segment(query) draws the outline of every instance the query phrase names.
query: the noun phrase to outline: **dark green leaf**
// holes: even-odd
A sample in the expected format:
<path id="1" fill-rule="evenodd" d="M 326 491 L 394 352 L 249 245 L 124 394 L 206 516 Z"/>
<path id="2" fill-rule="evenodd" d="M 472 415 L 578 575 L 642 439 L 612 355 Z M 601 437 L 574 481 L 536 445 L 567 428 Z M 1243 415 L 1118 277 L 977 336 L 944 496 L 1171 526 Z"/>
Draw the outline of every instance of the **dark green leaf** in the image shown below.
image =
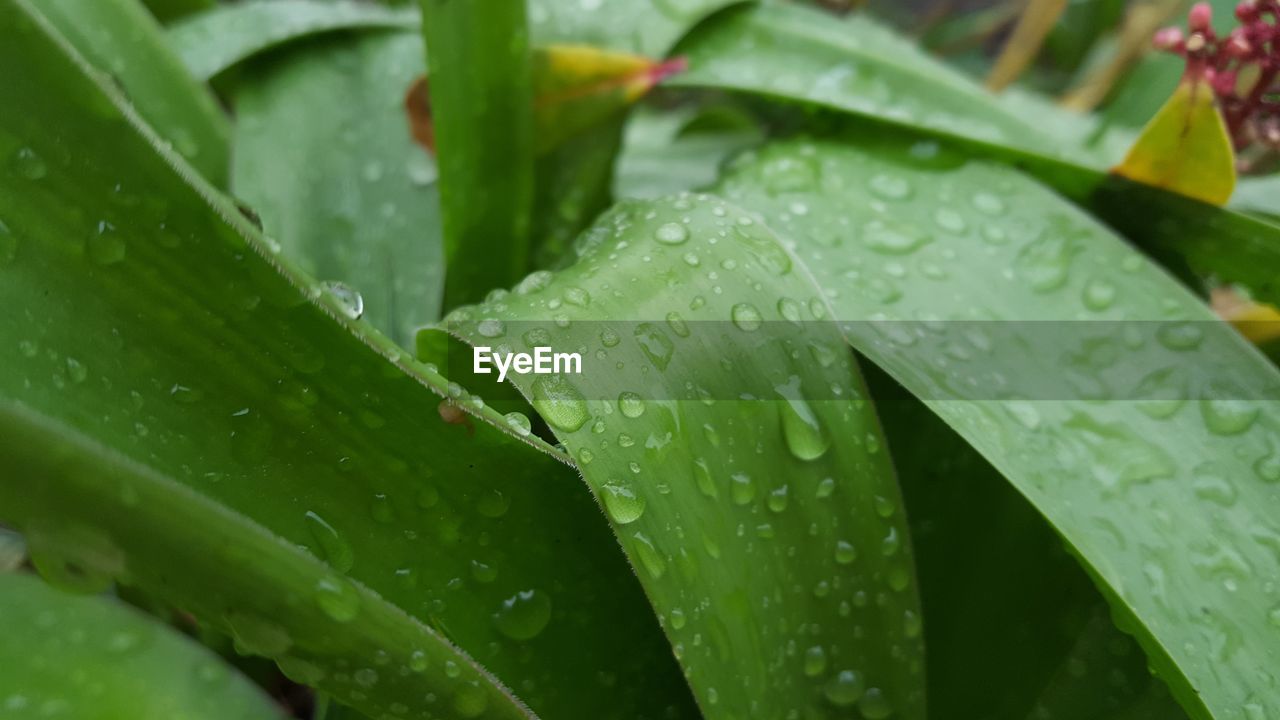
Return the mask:
<path id="1" fill-rule="evenodd" d="M 582 718 L 685 716 L 689 698 L 636 583 L 583 486 L 551 456 L 521 443 L 502 417 L 459 394 L 448 425 L 437 411 L 445 380 L 404 358 L 392 342 L 350 316 L 350 306 L 277 255 L 236 210 L 128 116 L 127 105 L 63 50 L 22 0 L 2 0 L 0 66 L 26 68 L 0 77 L 0 105 L 28 110 L 0 116 L 1 301 L 13 309 L 0 324 L 0 460 L 8 470 L 0 481 L 0 516 L 22 529 L 43 572 L 65 584 L 93 589 L 116 579 L 143 587 L 236 637 L 243 650 L 272 657 L 290 674 L 376 716 L 400 708 L 443 716 L 528 717 L 522 705 L 461 650 L 502 678 L 518 678 L 520 699 L 548 716 Z"/>
<path id="2" fill-rule="evenodd" d="M 78 720 L 115 720 L 119 718 L 188 718 L 192 720 L 266 720 L 282 717 L 278 708 L 260 690 L 207 649 L 152 619 L 109 598 L 72 597 L 24 574 L 0 573 L 0 622 L 6 630 L 0 634 L 0 706 L 8 720 L 72 716 Z"/>
<path id="3" fill-rule="evenodd" d="M 121 86 L 140 115 L 167 141 L 215 186 L 225 186 L 228 170 L 229 124 L 210 91 L 191 78 L 164 38 L 162 29 L 138 0 L 44 0 L 35 7 L 87 60 Z"/>
<path id="4" fill-rule="evenodd" d="M 440 204 L 446 264 L 445 305 L 451 307 L 481 299 L 490 289 L 511 285 L 528 270 L 534 184 L 533 87 L 524 0 L 492 0 L 482 3 L 422 0 L 424 37 L 431 53 L 430 99 L 440 176 Z"/>

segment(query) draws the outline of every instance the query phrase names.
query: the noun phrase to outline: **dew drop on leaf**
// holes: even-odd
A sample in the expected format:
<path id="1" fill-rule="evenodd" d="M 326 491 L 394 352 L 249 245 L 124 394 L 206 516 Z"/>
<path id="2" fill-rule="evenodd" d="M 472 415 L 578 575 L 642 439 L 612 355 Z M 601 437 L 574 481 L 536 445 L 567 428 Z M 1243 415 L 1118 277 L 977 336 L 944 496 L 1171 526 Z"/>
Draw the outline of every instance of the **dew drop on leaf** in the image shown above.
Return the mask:
<path id="1" fill-rule="evenodd" d="M 525 641 L 535 638 L 544 630 L 551 618 L 552 601 L 542 590 L 530 589 L 519 592 L 503 601 L 493 618 L 494 625 L 502 634 L 514 640 Z"/>
<path id="2" fill-rule="evenodd" d="M 607 512 L 614 522 L 623 525 L 636 521 L 642 516 L 646 505 L 645 498 L 637 496 L 632 488 L 612 479 L 601 486 L 601 497 Z"/>
<path id="3" fill-rule="evenodd" d="M 532 382 L 532 404 L 552 427 L 565 432 L 574 432 L 583 426 L 589 418 L 589 414 L 585 399 L 577 388 L 561 375 L 540 375 Z"/>

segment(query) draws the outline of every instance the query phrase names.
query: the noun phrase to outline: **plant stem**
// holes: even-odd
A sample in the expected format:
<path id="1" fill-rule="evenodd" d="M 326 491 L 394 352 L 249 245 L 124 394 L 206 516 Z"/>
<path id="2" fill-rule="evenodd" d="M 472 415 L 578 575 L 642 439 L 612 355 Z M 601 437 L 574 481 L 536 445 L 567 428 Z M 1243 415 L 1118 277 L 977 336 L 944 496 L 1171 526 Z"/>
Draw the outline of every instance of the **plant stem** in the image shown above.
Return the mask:
<path id="1" fill-rule="evenodd" d="M 420 0 L 423 11 L 423 34 L 428 51 L 430 103 L 434 122 L 446 264 L 444 309 L 478 301 L 493 288 L 510 286 L 527 270 L 534 183 L 532 96 L 525 0 Z"/>

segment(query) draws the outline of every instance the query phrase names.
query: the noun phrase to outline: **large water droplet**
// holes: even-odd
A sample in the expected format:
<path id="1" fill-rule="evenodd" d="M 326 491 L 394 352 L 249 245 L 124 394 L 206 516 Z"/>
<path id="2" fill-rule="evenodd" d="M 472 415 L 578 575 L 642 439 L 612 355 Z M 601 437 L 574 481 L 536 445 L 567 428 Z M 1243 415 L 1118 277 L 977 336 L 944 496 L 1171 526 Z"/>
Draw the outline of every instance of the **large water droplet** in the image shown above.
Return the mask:
<path id="1" fill-rule="evenodd" d="M 659 579 L 664 575 L 666 568 L 666 562 L 652 542 L 647 536 L 640 532 L 632 534 L 635 541 L 632 546 L 640 561 L 641 566 L 647 571 L 652 578 Z"/>
<path id="2" fill-rule="evenodd" d="M 805 652 L 804 663 L 804 672 L 807 676 L 814 677 L 821 675 L 825 671 L 827 663 L 826 658 L 826 654 L 821 646 L 812 646 Z"/>
<path id="3" fill-rule="evenodd" d="M 635 494 L 632 488 L 615 480 L 610 480 L 601 486 L 601 496 L 607 512 L 614 522 L 623 525 L 633 522 L 640 518 L 644 511 L 646 502 L 644 498 Z"/>
<path id="4" fill-rule="evenodd" d="M 523 436 L 528 436 L 531 432 L 531 420 L 521 412 L 513 411 L 505 415 L 506 424 L 518 435 Z"/>
<path id="5" fill-rule="evenodd" d="M 622 414 L 631 419 L 638 418 L 644 414 L 645 410 L 645 404 L 642 398 L 636 393 L 630 391 L 621 393 L 618 399 L 618 406 Z"/>
<path id="6" fill-rule="evenodd" d="M 859 704 L 859 710 L 866 720 L 883 720 L 891 715 L 893 711 L 892 706 L 880 688 L 869 688 Z"/>
<path id="7" fill-rule="evenodd" d="M 310 511 L 305 514 L 305 520 L 309 531 L 315 542 L 318 556 L 325 561 L 335 570 L 342 573 L 348 572 L 354 565 L 354 556 L 351 547 L 341 535 L 327 522 L 320 515 Z"/>
<path id="8" fill-rule="evenodd" d="M 828 681 L 824 688 L 824 694 L 830 703 L 839 707 L 847 707 L 853 705 L 862 697 L 865 690 L 865 684 L 861 674 L 854 670 L 845 669 L 839 672 Z"/>
<path id="9" fill-rule="evenodd" d="M 634 330 L 634 335 L 642 350 L 654 367 L 661 371 L 665 371 L 670 362 L 674 349 L 674 345 L 670 338 L 657 326 L 648 322 L 638 324 Z"/>
<path id="10" fill-rule="evenodd" d="M 803 461 L 811 461 L 822 457 L 827 451 L 830 445 L 830 441 L 821 422 L 807 401 L 803 398 L 799 376 L 792 376 L 787 384 L 776 386 L 775 391 L 785 399 L 779 406 L 784 439 L 788 448 L 795 457 Z"/>
<path id="11" fill-rule="evenodd" d="M 882 198 L 892 200 L 903 200 L 911 197 L 914 191 L 911 182 L 904 177 L 880 173 L 873 176 L 868 180 L 868 186 L 872 193 Z"/>
<path id="12" fill-rule="evenodd" d="M 565 378 L 559 375 L 540 375 L 532 384 L 532 404 L 551 426 L 565 432 L 574 432 L 583 426 L 589 418 L 589 414 L 585 399 L 579 390 Z"/>
<path id="13" fill-rule="evenodd" d="M 763 320 L 757 308 L 753 305 L 749 303 L 737 303 L 731 309 L 731 319 L 735 326 L 746 332 L 753 332 L 761 327 Z"/>
<path id="14" fill-rule="evenodd" d="M 658 227 L 654 232 L 654 238 L 661 243 L 671 245 L 678 245 L 687 241 L 689 237 L 689 233 L 685 226 L 679 223 L 669 222 Z"/>
<path id="15" fill-rule="evenodd" d="M 341 282 L 335 281 L 321 282 L 321 289 L 336 300 L 343 315 L 354 320 L 362 317 L 364 310 L 364 303 L 362 295 L 356 290 Z"/>
<path id="16" fill-rule="evenodd" d="M 317 604 L 326 615 L 338 622 L 349 622 L 358 615 L 360 603 L 359 593 L 350 582 L 343 578 L 331 575 L 320 580 L 316 587 L 315 599 Z"/>
<path id="17" fill-rule="evenodd" d="M 1066 236 L 1054 232 L 1050 232 L 1029 243 L 1021 249 L 1014 261 L 1015 272 L 1036 292 L 1048 292 L 1064 286 L 1069 278 L 1070 266 L 1077 249 Z"/>
<path id="18" fill-rule="evenodd" d="M 754 481 L 751 476 L 745 473 L 734 473 L 730 479 L 731 497 L 734 503 L 738 505 L 745 505 L 750 503 L 754 500 L 756 492 L 756 486 Z"/>
<path id="19" fill-rule="evenodd" d="M 868 222 L 862 226 L 862 239 L 871 249 L 885 254 L 902 255 L 912 253 L 932 240 L 931 236 L 913 225 L 902 224 L 881 219 L 877 219 Z"/>
<path id="20" fill-rule="evenodd" d="M 525 641 L 535 638 L 544 630 L 551 618 L 552 603 L 549 597 L 538 589 L 530 589 L 519 592 L 503 601 L 499 609 L 493 616 L 494 625 L 502 634 L 514 640 Z"/>

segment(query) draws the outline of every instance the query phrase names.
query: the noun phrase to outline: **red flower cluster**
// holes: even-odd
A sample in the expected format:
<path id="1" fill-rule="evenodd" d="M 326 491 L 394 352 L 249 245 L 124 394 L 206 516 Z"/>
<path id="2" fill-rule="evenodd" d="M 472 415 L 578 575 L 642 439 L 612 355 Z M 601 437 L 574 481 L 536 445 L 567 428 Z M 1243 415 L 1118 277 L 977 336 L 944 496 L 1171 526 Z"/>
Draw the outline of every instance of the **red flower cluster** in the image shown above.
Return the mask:
<path id="1" fill-rule="evenodd" d="M 1176 27 L 1165 28 L 1156 33 L 1154 41 L 1157 48 L 1181 55 L 1187 60 L 1186 76 L 1189 80 L 1207 82 L 1212 88 L 1237 151 L 1252 148 L 1264 155 L 1280 153 L 1280 0 L 1242 0 L 1234 11 L 1240 25 L 1224 37 L 1219 37 L 1211 26 L 1212 12 L 1208 2 L 1196 3 L 1189 12 L 1187 33 Z"/>

